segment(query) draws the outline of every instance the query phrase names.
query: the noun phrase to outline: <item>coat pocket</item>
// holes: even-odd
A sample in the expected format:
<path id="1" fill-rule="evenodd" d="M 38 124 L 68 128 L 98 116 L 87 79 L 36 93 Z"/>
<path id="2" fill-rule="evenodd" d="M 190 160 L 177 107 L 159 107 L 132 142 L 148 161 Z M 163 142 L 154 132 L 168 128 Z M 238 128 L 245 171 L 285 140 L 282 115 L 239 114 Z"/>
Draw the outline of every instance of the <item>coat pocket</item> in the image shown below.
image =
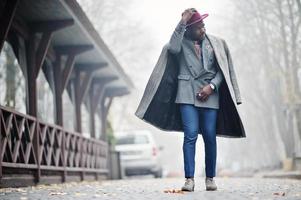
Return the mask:
<path id="1" fill-rule="evenodd" d="M 183 80 L 189 80 L 190 79 L 190 75 L 184 74 L 179 74 L 178 77 L 178 79 Z"/>

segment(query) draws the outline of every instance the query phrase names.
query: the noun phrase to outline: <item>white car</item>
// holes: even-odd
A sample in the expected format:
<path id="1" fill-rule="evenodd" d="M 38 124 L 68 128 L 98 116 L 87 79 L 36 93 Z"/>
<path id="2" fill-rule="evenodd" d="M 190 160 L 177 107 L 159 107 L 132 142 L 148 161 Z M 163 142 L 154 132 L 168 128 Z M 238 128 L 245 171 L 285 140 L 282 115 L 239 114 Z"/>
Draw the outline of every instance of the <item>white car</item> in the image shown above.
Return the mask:
<path id="1" fill-rule="evenodd" d="M 154 140 L 152 135 L 150 131 L 144 130 L 137 130 L 133 131 L 129 131 L 124 134 L 120 136 L 116 135 L 116 141 L 115 150 L 120 152 L 121 167 L 123 171 L 125 176 L 138 175 L 145 175 L 152 174 L 157 178 L 162 177 L 162 167 L 160 163 L 159 154 L 159 150 Z"/>

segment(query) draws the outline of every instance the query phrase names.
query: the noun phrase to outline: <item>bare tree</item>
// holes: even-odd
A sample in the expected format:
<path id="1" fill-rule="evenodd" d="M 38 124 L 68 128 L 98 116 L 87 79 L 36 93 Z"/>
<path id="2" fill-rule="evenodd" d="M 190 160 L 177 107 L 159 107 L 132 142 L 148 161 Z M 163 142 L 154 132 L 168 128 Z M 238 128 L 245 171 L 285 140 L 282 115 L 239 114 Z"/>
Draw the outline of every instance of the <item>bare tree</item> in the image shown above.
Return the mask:
<path id="1" fill-rule="evenodd" d="M 236 11 L 235 18 L 235 32 L 232 33 L 234 42 L 239 43 L 236 48 L 239 65 L 244 66 L 244 70 L 242 72 L 246 78 L 243 82 L 246 84 L 253 83 L 253 88 L 245 95 L 250 103 L 250 109 L 256 109 L 259 116 L 265 116 L 260 125 L 262 137 L 264 137 L 267 144 L 271 149 L 275 149 L 277 142 L 275 139 L 275 132 L 279 132 L 282 140 L 285 145 L 286 155 L 291 158 L 295 151 L 294 145 L 299 141 L 295 141 L 296 137 L 293 132 L 293 118 L 296 117 L 298 124 L 298 132 L 301 133 L 301 115 L 295 110 L 296 106 L 300 105 L 301 92 L 298 80 L 298 69 L 300 69 L 300 53 L 301 48 L 300 39 L 301 14 L 300 9 L 300 0 L 270 0 L 264 1 L 254 0 L 250 1 L 236 0 L 232 0 Z M 273 117 L 276 122 L 276 128 L 273 124 Z"/>

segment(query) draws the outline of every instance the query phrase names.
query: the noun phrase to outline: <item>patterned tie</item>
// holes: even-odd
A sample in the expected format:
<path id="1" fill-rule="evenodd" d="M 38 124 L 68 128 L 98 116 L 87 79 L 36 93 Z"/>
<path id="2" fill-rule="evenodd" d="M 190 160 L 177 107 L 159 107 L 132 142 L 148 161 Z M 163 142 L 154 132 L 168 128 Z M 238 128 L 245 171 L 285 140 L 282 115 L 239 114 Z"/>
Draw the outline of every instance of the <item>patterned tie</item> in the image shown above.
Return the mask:
<path id="1" fill-rule="evenodd" d="M 200 60 L 201 57 L 201 48 L 199 43 L 197 42 L 199 41 L 195 41 L 194 44 L 195 50 L 197 55 Z"/>

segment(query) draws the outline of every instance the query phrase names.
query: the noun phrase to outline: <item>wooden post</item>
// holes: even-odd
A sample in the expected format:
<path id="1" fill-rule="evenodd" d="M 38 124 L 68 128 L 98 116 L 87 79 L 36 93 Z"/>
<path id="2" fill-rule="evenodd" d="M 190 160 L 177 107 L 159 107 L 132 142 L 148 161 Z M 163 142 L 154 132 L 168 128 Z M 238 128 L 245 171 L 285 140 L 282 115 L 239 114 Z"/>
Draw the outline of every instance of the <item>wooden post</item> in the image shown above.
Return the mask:
<path id="1" fill-rule="evenodd" d="M 94 95 L 94 86 L 96 85 L 92 84 L 91 83 L 91 87 L 89 91 L 89 108 L 90 120 L 89 118 L 90 124 L 90 133 L 92 138 L 95 138 L 95 118 L 94 114 L 95 114 L 93 105 Z"/>
<path id="2" fill-rule="evenodd" d="M 35 52 L 36 42 L 35 34 L 31 34 L 30 37 L 29 41 L 27 45 L 27 75 L 28 79 L 27 82 L 28 102 L 28 113 L 32 116 L 37 117 L 37 94 L 36 75 L 36 65 L 35 61 L 36 59 L 35 55 L 36 56 Z"/>
<path id="3" fill-rule="evenodd" d="M 101 119 L 102 125 L 101 131 L 102 135 L 101 139 L 105 141 L 107 141 L 106 128 L 107 123 L 107 118 L 108 112 L 112 102 L 114 96 L 118 96 L 128 94 L 129 92 L 126 87 L 107 87 L 104 95 L 100 102 L 100 109 L 98 109 L 98 113 Z M 109 98 L 109 100 L 107 104 L 105 104 L 105 99 L 108 98 Z"/>
<path id="4" fill-rule="evenodd" d="M 0 185 L 2 181 L 2 166 L 3 158 L 2 154 L 3 156 L 2 151 L 3 145 L 2 141 L 3 137 L 0 137 Z M 2 115 L 2 111 L 0 108 L 0 119 L 1 121 Z M 0 131 L 2 130 L 2 124 L 0 121 Z"/>
<path id="5" fill-rule="evenodd" d="M 105 87 L 108 83 L 117 79 L 119 78 L 115 76 L 108 76 L 106 77 L 100 78 L 96 78 L 92 81 L 93 89 L 94 90 L 90 91 L 90 114 L 91 118 L 90 119 L 91 123 L 91 127 L 93 128 L 93 133 L 95 139 L 95 118 L 94 116 L 97 109 L 97 107 L 100 101 L 101 98 L 102 100 L 105 91 Z M 98 88 L 96 90 L 96 86 L 97 84 Z M 92 129 L 91 131 L 92 134 Z"/>
<path id="6" fill-rule="evenodd" d="M 57 125 L 63 126 L 63 114 L 62 95 L 62 85 L 61 66 L 62 66 L 61 59 L 62 61 L 60 53 L 56 55 L 56 60 L 54 64 L 54 70 L 55 88 L 55 102 L 56 114 L 56 118 L 55 120 Z"/>
<path id="7" fill-rule="evenodd" d="M 73 46 L 65 46 L 55 47 L 56 53 L 56 60 L 54 64 L 54 68 L 55 88 L 56 110 L 56 124 L 63 126 L 63 112 L 62 95 L 64 91 L 64 90 L 67 86 L 69 80 L 74 67 L 74 64 L 76 55 L 77 55 L 90 50 L 94 47 L 90 45 L 75 45 Z M 66 54 L 67 58 L 66 63 L 65 62 L 63 66 L 62 64 L 62 56 Z M 68 21 L 64 22 L 68 25 Z M 61 23 L 61 27 L 65 24 Z"/>
<path id="8" fill-rule="evenodd" d="M 75 85 L 75 103 L 76 109 L 75 107 L 76 113 L 76 121 L 77 123 L 76 130 L 81 133 L 82 129 L 81 120 L 81 111 L 80 109 L 81 105 L 85 98 L 87 94 L 93 78 L 93 73 L 96 68 L 85 70 L 81 70 L 80 68 L 76 68 Z M 93 101 L 93 96 L 90 100 L 89 104 L 91 104 L 91 101 Z M 90 118 L 91 116 L 93 120 L 94 119 L 94 115 L 93 118 L 90 112 Z M 81 81 L 81 75 L 83 75 L 83 79 Z M 91 107 L 92 109 L 93 107 L 93 102 Z M 94 126 L 96 125 L 91 125 Z"/>
<path id="9" fill-rule="evenodd" d="M 0 54 L 2 49 L 2 48 L 7 37 L 13 20 L 15 15 L 16 10 L 19 2 L 19 0 L 7 0 L 4 7 L 3 12 L 0 19 Z"/>
<path id="10" fill-rule="evenodd" d="M 80 93 L 80 71 L 78 70 L 76 70 L 75 75 L 75 82 L 74 80 L 75 88 L 75 107 L 76 123 L 76 131 L 80 133 L 82 132 L 81 115 L 81 110 Z"/>
<path id="11" fill-rule="evenodd" d="M 40 160 L 39 160 L 41 152 L 40 153 L 39 136 L 39 122 L 37 118 L 37 87 L 36 81 L 40 70 L 44 62 L 47 52 L 49 48 L 53 32 L 57 30 L 70 25 L 70 21 L 66 22 L 64 21 L 63 23 L 59 23 L 60 26 L 52 26 L 54 27 L 49 26 L 46 30 L 44 29 L 39 30 L 33 27 L 33 31 L 30 34 L 30 38 L 27 44 L 27 79 L 28 109 L 28 113 L 36 118 L 36 125 L 33 143 L 35 153 L 38 159 L 38 164 L 37 162 L 38 167 L 37 171 L 36 180 L 39 183 L 41 174 L 40 165 Z M 39 43 L 37 43 L 36 32 L 42 32 L 42 38 Z M 47 25 L 47 22 L 43 22 L 43 24 Z M 61 103 L 59 100 L 57 103 Z M 57 119 L 61 121 L 61 119 Z"/>
<path id="12" fill-rule="evenodd" d="M 107 142 L 107 134 L 106 129 L 107 125 L 106 121 L 107 122 L 105 114 L 105 102 L 106 96 L 103 96 L 103 97 L 100 102 L 100 110 L 101 126 L 101 135 L 100 139 Z"/>
<path id="13" fill-rule="evenodd" d="M 67 173 L 66 168 L 66 152 L 65 154 L 66 150 L 66 134 L 64 130 L 62 130 L 62 135 L 63 133 L 62 138 L 62 155 L 63 169 L 64 167 L 63 173 L 62 182 L 66 182 Z"/>
<path id="14" fill-rule="evenodd" d="M 92 79 L 92 71 L 88 71 L 86 72 L 83 80 L 81 82 L 81 74 L 82 74 L 80 70 L 76 70 L 75 87 L 75 107 L 76 115 L 76 131 L 80 133 L 82 133 L 82 129 L 81 110 L 81 105 L 86 95 Z"/>
<path id="15" fill-rule="evenodd" d="M 36 41 L 35 34 L 31 34 L 30 37 L 29 41 L 27 45 L 27 88 L 28 100 L 27 98 L 28 106 L 28 111 L 29 115 L 36 117 L 37 117 L 37 95 L 36 74 L 36 60 L 35 53 Z M 36 182 L 39 182 L 41 177 L 40 162 L 39 157 L 40 159 L 40 150 L 38 128 L 38 120 L 36 119 L 35 129 L 34 133 L 33 144 L 34 151 L 37 159 L 37 165 L 36 178 L 35 176 Z"/>

